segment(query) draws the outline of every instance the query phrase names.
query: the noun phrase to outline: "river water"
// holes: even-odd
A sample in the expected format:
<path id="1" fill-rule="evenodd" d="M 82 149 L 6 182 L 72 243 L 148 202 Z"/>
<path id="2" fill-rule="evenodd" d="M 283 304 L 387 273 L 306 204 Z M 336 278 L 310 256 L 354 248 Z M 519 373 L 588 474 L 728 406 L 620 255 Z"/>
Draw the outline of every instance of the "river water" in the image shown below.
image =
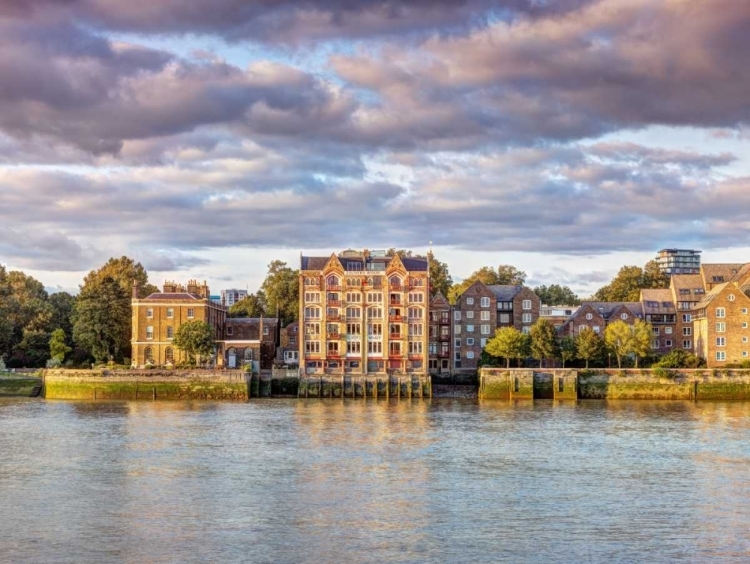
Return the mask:
<path id="1" fill-rule="evenodd" d="M 465 400 L 402 401 L 254 400 L 245 404 L 196 402 L 70 402 L 4 398 L 0 402 L 0 562 L 127 563 L 242 562 L 295 563 L 419 562 L 749 562 L 750 554 L 750 403 L 616 402 L 481 402 Z"/>

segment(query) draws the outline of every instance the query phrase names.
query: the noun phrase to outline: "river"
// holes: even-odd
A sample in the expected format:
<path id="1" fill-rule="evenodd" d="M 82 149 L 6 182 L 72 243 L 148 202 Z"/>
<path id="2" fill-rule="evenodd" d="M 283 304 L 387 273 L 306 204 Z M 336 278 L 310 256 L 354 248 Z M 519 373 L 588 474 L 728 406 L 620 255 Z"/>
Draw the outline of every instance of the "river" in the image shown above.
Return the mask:
<path id="1" fill-rule="evenodd" d="M 237 562 L 265 563 L 520 562 L 750 562 L 750 403 L 546 401 L 508 403 L 461 400 L 406 401 L 254 400 L 248 403 L 172 402 L 72 402 L 0 398 L 0 562 L 131 563 Z"/>

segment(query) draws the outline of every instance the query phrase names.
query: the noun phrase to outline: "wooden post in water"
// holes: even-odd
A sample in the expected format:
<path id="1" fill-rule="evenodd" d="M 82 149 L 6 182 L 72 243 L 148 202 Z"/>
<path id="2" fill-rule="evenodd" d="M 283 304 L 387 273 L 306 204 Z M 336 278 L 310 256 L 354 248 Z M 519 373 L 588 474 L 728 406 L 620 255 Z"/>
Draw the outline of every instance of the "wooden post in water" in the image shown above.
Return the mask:
<path id="1" fill-rule="evenodd" d="M 387 375 L 386 382 L 386 399 L 389 400 L 390 398 L 390 375 Z"/>
<path id="2" fill-rule="evenodd" d="M 152 390 L 152 401 L 155 401 L 156 397 L 156 387 L 154 386 Z"/>
<path id="3" fill-rule="evenodd" d="M 138 382 L 136 379 L 135 390 L 135 400 L 138 400 Z"/>
<path id="4" fill-rule="evenodd" d="M 323 383 L 323 379 L 322 375 L 319 379 L 319 398 L 322 398 Z"/>
<path id="5" fill-rule="evenodd" d="M 96 400 L 97 398 L 97 391 L 95 387 L 93 391 L 94 393 L 94 398 L 92 399 Z"/>
<path id="6" fill-rule="evenodd" d="M 401 398 L 401 390 L 402 380 L 400 376 L 398 378 L 398 396 L 397 396 L 400 401 Z"/>

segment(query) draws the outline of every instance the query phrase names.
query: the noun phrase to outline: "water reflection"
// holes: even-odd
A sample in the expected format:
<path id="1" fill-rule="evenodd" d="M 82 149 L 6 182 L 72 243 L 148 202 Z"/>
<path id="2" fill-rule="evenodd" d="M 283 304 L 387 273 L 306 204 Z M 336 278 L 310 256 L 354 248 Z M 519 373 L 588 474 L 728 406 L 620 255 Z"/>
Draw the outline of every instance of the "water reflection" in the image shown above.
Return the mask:
<path id="1" fill-rule="evenodd" d="M 197 402 L 50 402 L 13 400 L 0 402 L 0 433 L 0 560 L 44 562 L 506 562 L 659 561 L 744 561 L 750 553 L 747 498 L 750 492 L 749 403 L 546 401 L 482 402 L 459 400 L 406 401 L 260 400 L 244 404 Z"/>

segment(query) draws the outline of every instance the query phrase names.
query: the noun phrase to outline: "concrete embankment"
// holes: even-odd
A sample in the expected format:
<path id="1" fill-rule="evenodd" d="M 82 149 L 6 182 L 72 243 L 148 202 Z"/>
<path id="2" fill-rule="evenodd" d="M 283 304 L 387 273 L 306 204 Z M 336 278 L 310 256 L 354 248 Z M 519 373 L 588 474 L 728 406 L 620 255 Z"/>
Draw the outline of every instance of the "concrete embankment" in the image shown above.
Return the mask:
<path id="1" fill-rule="evenodd" d="M 192 399 L 246 401 L 249 396 L 250 375 L 241 371 L 173 370 L 158 371 L 154 370 L 45 370 L 43 374 L 44 394 L 47 399 L 90 400 L 188 400 Z"/>
<path id="2" fill-rule="evenodd" d="M 525 399 L 538 398 L 573 399 L 609 399 L 692 400 L 750 400 L 750 370 L 664 370 L 606 370 L 602 369 L 588 370 L 565 369 L 557 370 L 533 369 L 507 369 L 485 368 L 480 371 L 479 397 L 483 399 Z"/>
<path id="3" fill-rule="evenodd" d="M 346 397 L 355 398 L 432 398 L 432 389 L 430 376 L 422 374 L 383 375 L 359 376 L 355 375 L 306 375 L 299 379 L 298 397 L 342 398 Z"/>

